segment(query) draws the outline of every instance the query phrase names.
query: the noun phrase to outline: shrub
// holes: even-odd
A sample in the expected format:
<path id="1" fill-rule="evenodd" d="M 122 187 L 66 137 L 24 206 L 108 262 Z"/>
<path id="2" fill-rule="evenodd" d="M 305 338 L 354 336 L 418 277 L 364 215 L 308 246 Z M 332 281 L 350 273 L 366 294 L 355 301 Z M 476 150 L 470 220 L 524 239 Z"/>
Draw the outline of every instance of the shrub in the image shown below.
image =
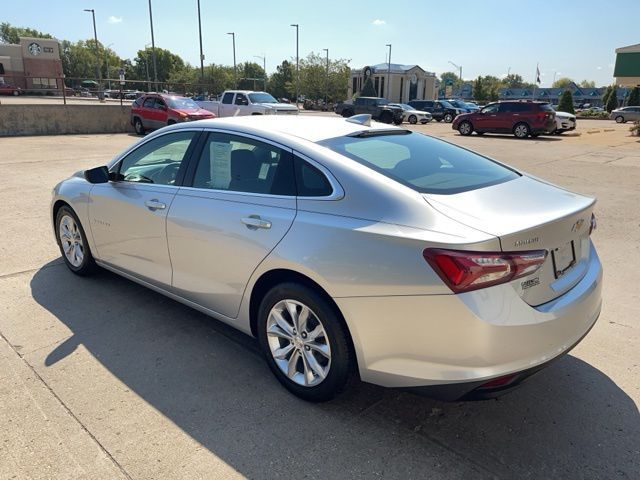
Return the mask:
<path id="1" fill-rule="evenodd" d="M 565 90 L 562 94 L 560 98 L 558 107 L 558 111 L 571 113 L 573 114 L 575 113 L 572 94 L 569 90 Z"/>
<path id="2" fill-rule="evenodd" d="M 628 106 L 640 106 L 640 89 L 639 87 L 635 87 L 631 92 L 628 98 L 627 105 Z"/>
<path id="3" fill-rule="evenodd" d="M 618 101 L 617 96 L 616 89 L 614 88 L 609 96 L 607 100 L 606 107 L 606 111 L 610 113 L 610 112 L 618 107 Z"/>
<path id="4" fill-rule="evenodd" d="M 635 121 L 637 122 L 634 122 L 633 126 L 631 126 L 629 130 L 630 130 L 632 136 L 640 136 L 640 121 Z"/>

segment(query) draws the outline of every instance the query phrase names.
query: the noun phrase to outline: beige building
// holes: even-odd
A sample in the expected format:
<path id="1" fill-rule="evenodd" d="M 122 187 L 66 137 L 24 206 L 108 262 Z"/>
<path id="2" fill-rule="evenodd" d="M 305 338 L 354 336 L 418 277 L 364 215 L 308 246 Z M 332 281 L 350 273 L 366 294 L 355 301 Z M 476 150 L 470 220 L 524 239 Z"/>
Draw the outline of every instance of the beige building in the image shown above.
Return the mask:
<path id="1" fill-rule="evenodd" d="M 616 60 L 614 72 L 617 86 L 631 87 L 640 86 L 640 44 L 639 44 L 629 46 L 616 49 Z"/>
<path id="2" fill-rule="evenodd" d="M 391 102 L 406 103 L 411 100 L 435 99 L 437 95 L 437 79 L 435 73 L 428 72 L 417 65 L 410 65 L 390 64 L 390 71 L 388 63 L 384 63 L 356 70 L 352 69 L 348 91 L 349 99 L 361 92 L 367 77 L 371 76 L 373 84 L 378 96 L 386 98 Z"/>
<path id="3" fill-rule="evenodd" d="M 46 39 L 26 37 L 20 37 L 19 44 L 0 44 L 0 80 L 27 90 L 59 90 L 62 86 L 63 71 L 60 56 L 58 39 Z"/>

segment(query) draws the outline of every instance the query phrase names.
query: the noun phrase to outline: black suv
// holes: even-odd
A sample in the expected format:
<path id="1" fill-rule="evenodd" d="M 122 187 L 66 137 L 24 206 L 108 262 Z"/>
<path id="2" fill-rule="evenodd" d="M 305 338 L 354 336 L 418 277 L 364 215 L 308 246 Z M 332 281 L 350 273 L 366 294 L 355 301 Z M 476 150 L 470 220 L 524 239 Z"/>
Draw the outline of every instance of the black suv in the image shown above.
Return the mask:
<path id="1" fill-rule="evenodd" d="M 456 116 L 461 113 L 466 113 L 454 106 L 447 101 L 441 100 L 413 100 L 408 102 L 408 104 L 417 110 L 429 112 L 432 115 L 433 119 L 439 122 L 443 120 L 447 123 L 451 123 Z"/>
<path id="2" fill-rule="evenodd" d="M 383 123 L 393 123 L 397 125 L 402 124 L 404 112 L 402 108 L 390 105 L 388 100 L 380 97 L 358 97 L 351 103 L 345 103 L 341 102 L 336 105 L 334 109 L 335 113 L 347 117 L 359 114 L 371 114 L 372 118 Z"/>

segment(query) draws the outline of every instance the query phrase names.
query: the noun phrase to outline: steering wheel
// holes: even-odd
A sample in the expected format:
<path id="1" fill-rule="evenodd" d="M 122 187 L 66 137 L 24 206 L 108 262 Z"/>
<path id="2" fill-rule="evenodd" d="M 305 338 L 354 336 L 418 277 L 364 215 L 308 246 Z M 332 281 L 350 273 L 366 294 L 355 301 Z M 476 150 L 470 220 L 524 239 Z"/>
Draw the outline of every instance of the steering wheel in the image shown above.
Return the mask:
<path id="1" fill-rule="evenodd" d="M 160 170 L 156 176 L 155 183 L 160 184 L 173 185 L 175 182 L 178 170 L 180 165 L 179 162 L 171 162 L 165 166 Z"/>

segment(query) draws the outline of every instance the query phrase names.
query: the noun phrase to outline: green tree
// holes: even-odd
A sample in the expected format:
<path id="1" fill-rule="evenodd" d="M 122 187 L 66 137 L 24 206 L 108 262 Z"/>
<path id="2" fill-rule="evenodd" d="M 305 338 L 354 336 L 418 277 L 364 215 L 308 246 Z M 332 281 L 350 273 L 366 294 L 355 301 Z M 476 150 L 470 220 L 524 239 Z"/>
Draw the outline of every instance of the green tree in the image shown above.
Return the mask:
<path id="1" fill-rule="evenodd" d="M 487 94 L 484 89 L 484 85 L 481 76 L 478 76 L 474 83 L 473 90 L 474 99 L 478 101 L 482 101 L 486 100 Z"/>
<path id="2" fill-rule="evenodd" d="M 553 88 L 557 88 L 566 89 L 570 84 L 575 83 L 571 78 L 566 77 L 562 77 L 555 81 L 554 81 L 552 86 Z"/>
<path id="3" fill-rule="evenodd" d="M 575 113 L 572 92 L 566 89 L 562 94 L 560 98 L 558 107 L 558 111 L 571 113 Z"/>
<path id="4" fill-rule="evenodd" d="M 525 83 L 521 75 L 517 74 L 509 74 L 503 79 L 504 87 L 509 88 L 524 88 Z"/>
<path id="5" fill-rule="evenodd" d="M 606 88 L 606 89 L 602 99 L 603 105 L 604 106 L 606 107 L 608 100 L 608 99 L 612 92 L 614 87 L 610 85 Z"/>
<path id="6" fill-rule="evenodd" d="M 107 49 L 98 41 L 98 58 L 96 58 L 96 44 L 94 39 L 88 39 L 79 41 L 74 43 L 64 39 L 60 43 L 60 55 L 65 75 L 70 79 L 65 82 L 70 86 L 74 86 L 79 85 L 81 79 L 88 78 L 95 79 L 96 75 L 96 63 L 99 62 L 100 72 L 103 79 L 111 78 L 114 79 L 118 78 L 118 70 L 123 67 L 124 62 L 112 49 Z"/>
<path id="7" fill-rule="evenodd" d="M 618 102 L 617 93 L 615 88 L 613 88 L 611 93 L 608 98 L 606 104 L 606 109 L 610 114 L 610 112 L 618 107 Z"/>
<path id="8" fill-rule="evenodd" d="M 50 34 L 38 31 L 34 29 L 23 27 L 13 27 L 10 23 L 4 22 L 0 24 L 0 43 L 17 44 L 19 41 L 19 37 L 51 38 L 54 38 Z"/>
<path id="9" fill-rule="evenodd" d="M 595 88 L 595 81 L 591 81 L 584 79 L 586 80 L 582 80 L 579 84 L 580 87 L 587 88 Z"/>
<path id="10" fill-rule="evenodd" d="M 635 86 L 629 95 L 627 102 L 627 106 L 640 106 L 640 88 Z"/>
<path id="11" fill-rule="evenodd" d="M 375 97 L 379 96 L 375 89 L 371 76 L 369 76 L 365 82 L 362 89 L 360 93 L 360 96 L 365 97 Z"/>
<path id="12" fill-rule="evenodd" d="M 155 50 L 156 55 L 157 79 L 159 83 L 163 83 L 167 82 L 172 74 L 185 68 L 185 63 L 180 56 L 174 54 L 168 50 L 156 47 Z M 146 78 L 146 65 L 148 61 L 149 79 L 154 82 L 153 53 L 153 48 L 147 48 L 144 50 L 139 50 L 134 60 L 135 66 L 135 74 L 137 78 Z"/>
<path id="13" fill-rule="evenodd" d="M 238 89 L 259 90 L 263 89 L 263 81 L 265 77 L 265 73 L 262 66 L 254 62 L 247 62 L 237 65 L 238 79 Z"/>
<path id="14" fill-rule="evenodd" d="M 294 67 L 291 62 L 284 60 L 280 65 L 276 67 L 276 72 L 271 75 L 268 86 L 268 90 L 275 98 L 291 98 L 295 96 L 294 73 Z"/>
<path id="15" fill-rule="evenodd" d="M 499 100 L 499 89 L 503 88 L 503 84 L 501 80 L 494 76 L 488 75 L 483 77 L 483 85 L 487 96 L 487 100 L 494 101 Z"/>
<path id="16" fill-rule="evenodd" d="M 327 60 L 324 55 L 312 52 L 300 62 L 300 86 L 301 94 L 312 101 L 323 100 L 326 94 L 328 103 L 346 99 L 350 74 L 349 61 L 344 59 L 339 59 L 329 60 L 328 69 L 327 73 Z M 375 92 L 370 96 L 377 96 Z"/>

